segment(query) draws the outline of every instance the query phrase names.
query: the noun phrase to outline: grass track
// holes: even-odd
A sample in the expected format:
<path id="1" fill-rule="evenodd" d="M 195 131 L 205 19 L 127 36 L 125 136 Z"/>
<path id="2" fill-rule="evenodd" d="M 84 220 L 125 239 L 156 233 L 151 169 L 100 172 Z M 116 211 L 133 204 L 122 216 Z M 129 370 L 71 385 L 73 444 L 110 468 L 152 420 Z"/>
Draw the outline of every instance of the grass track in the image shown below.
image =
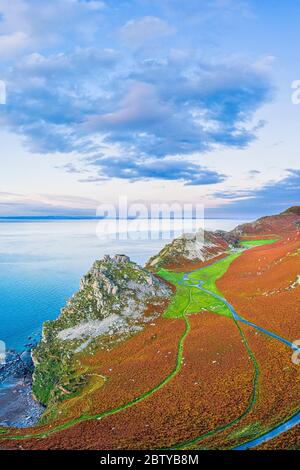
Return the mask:
<path id="1" fill-rule="evenodd" d="M 259 387 L 259 381 L 260 371 L 258 363 L 252 350 L 251 349 L 243 331 L 241 327 L 231 314 L 232 319 L 237 327 L 242 338 L 242 340 L 254 366 L 254 371 L 252 393 L 250 399 L 249 404 L 245 411 L 235 419 L 228 423 L 218 427 L 206 433 L 184 442 L 179 443 L 172 446 L 172 449 L 177 450 L 182 450 L 186 449 L 191 448 L 200 442 L 221 432 L 225 431 L 233 426 L 237 424 L 250 413 L 254 406 L 257 401 L 258 396 L 259 392 L 258 385 Z M 216 287 L 217 292 L 216 292 L 219 296 L 219 292 Z"/>
<path id="2" fill-rule="evenodd" d="M 49 437 L 50 435 L 64 430 L 82 422 L 94 420 L 99 420 L 110 416 L 125 410 L 141 402 L 162 388 L 180 372 L 182 364 L 184 342 L 190 331 L 190 324 L 186 315 L 187 310 L 192 297 L 192 292 L 190 292 L 189 300 L 183 312 L 183 316 L 185 323 L 185 330 L 179 341 L 178 345 L 176 363 L 175 367 L 171 373 L 166 378 L 153 388 L 129 402 L 116 408 L 94 415 L 84 415 L 66 423 L 58 426 L 45 432 L 22 435 L 13 435 L 3 434 L 9 431 L 4 430 L 0 430 L 0 439 L 16 440 L 33 439 L 37 439 Z"/>
<path id="3" fill-rule="evenodd" d="M 176 286 L 176 292 L 171 303 L 165 312 L 164 316 L 168 318 L 177 318 L 182 316 L 182 305 L 185 305 L 191 289 L 193 290 L 193 297 L 189 307 L 186 313 L 188 314 L 199 313 L 199 311 L 210 311 L 231 318 L 232 314 L 228 307 L 221 300 L 217 299 L 206 292 L 201 291 L 195 287 L 191 287 L 191 281 L 195 283 L 202 281 L 205 289 L 216 294 L 221 295 L 216 285 L 216 281 L 225 274 L 233 261 L 240 256 L 241 252 L 230 254 L 228 256 L 210 265 L 204 267 L 193 272 L 189 273 L 189 283 L 184 281 L 185 273 L 176 273 L 163 269 L 158 272 L 158 275 Z"/>
<path id="4" fill-rule="evenodd" d="M 257 401 L 258 395 L 258 386 L 260 373 L 259 366 L 242 330 L 240 326 L 235 319 L 234 321 L 243 339 L 245 346 L 254 365 L 253 387 L 251 396 L 249 404 L 245 411 L 235 419 L 228 423 L 218 427 L 206 433 L 184 442 L 171 447 L 176 450 L 182 450 L 190 448 L 192 449 L 194 445 L 195 445 L 204 440 L 228 429 L 237 424 L 250 413 L 254 406 Z"/>
<path id="5" fill-rule="evenodd" d="M 240 242 L 241 246 L 242 246 L 246 248 L 251 248 L 264 245 L 275 243 L 279 239 L 264 239 L 260 240 L 244 240 Z"/>

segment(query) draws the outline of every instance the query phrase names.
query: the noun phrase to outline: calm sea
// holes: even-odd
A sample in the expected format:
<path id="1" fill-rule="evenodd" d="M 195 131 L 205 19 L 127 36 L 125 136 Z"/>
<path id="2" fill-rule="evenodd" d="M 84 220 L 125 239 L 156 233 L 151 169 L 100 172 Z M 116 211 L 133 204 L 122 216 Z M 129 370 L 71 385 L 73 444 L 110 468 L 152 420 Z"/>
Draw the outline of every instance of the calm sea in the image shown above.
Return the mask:
<path id="1" fill-rule="evenodd" d="M 40 335 L 42 325 L 44 321 L 56 318 L 68 298 L 77 290 L 81 276 L 88 270 L 95 259 L 99 259 L 105 254 L 125 253 L 133 260 L 142 264 L 154 254 L 158 252 L 169 240 L 154 240 L 145 238 L 138 240 L 122 236 L 123 240 L 116 240 L 106 235 L 107 229 L 104 221 L 87 220 L 51 221 L 38 221 L 22 221 L 0 222 L 0 339 L 6 343 L 7 348 L 23 349 L 24 345 Z M 245 221 L 220 219 L 216 220 L 205 220 L 205 229 L 221 229 L 228 230 Z"/>

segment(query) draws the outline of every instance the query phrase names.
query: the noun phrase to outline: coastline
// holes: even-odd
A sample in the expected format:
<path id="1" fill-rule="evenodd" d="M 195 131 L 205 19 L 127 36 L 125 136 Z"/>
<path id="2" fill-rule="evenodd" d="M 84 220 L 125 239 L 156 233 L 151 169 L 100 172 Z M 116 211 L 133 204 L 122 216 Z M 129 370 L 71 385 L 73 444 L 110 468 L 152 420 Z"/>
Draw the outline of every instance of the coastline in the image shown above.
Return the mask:
<path id="1" fill-rule="evenodd" d="M 0 425 L 19 428 L 27 428 L 36 425 L 44 411 L 44 407 L 34 400 L 32 393 L 32 381 L 30 377 L 14 379 L 6 381 L 0 385 Z"/>
<path id="2" fill-rule="evenodd" d="M 0 370 L 0 425 L 21 428 L 29 427 L 36 425 L 44 411 L 44 407 L 35 400 L 32 394 L 32 381 L 33 365 L 31 357 L 31 350 L 27 350 L 20 354 L 14 351 L 8 351 L 6 357 L 6 363 L 1 365 Z"/>

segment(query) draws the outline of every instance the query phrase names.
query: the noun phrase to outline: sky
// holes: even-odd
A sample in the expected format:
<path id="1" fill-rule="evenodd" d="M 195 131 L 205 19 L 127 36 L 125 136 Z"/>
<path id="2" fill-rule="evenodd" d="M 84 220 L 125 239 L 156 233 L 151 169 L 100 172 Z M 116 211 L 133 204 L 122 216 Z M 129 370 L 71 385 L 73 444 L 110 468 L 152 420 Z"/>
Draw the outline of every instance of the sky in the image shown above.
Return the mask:
<path id="1" fill-rule="evenodd" d="M 127 196 L 130 202 L 167 203 L 178 201 L 182 203 L 203 204 L 207 217 L 249 218 L 279 212 L 299 203 L 300 163 L 298 152 L 298 138 L 300 127 L 300 106 L 293 97 L 292 83 L 300 78 L 298 40 L 300 4 L 294 1 L 226 0 L 53 0 L 44 3 L 39 0 L 0 0 L 0 80 L 6 84 L 6 103 L 0 105 L 1 170 L 0 177 L 0 216 L 96 215 L 98 204 L 117 204 L 119 196 Z"/>

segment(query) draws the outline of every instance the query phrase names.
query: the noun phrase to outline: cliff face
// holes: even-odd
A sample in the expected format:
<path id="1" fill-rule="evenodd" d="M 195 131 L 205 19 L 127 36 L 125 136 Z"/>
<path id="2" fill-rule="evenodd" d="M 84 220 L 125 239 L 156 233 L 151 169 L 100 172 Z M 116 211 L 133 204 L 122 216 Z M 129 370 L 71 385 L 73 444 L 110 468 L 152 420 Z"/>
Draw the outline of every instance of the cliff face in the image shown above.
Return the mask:
<path id="1" fill-rule="evenodd" d="M 76 353 L 83 351 L 91 353 L 101 339 L 108 336 L 121 340 L 142 329 L 144 324 L 150 321 L 158 315 L 154 309 L 167 300 L 172 293 L 168 285 L 134 263 L 127 257 L 123 255 L 117 255 L 113 258 L 106 256 L 102 261 L 96 261 L 91 269 L 82 279 L 79 291 L 70 299 L 57 320 L 45 323 L 43 329 L 42 340 L 33 352 L 33 358 L 35 365 L 33 385 L 33 393 L 41 403 L 46 404 L 51 400 L 57 400 L 67 393 L 73 394 L 84 381 L 84 373 L 79 373 L 76 364 Z M 150 316 L 145 313 L 148 305 L 152 305 Z"/>
<path id="2" fill-rule="evenodd" d="M 174 240 L 163 248 L 158 254 L 150 259 L 146 266 L 150 269 L 155 269 L 164 268 L 171 269 L 176 266 L 177 267 L 183 266 L 188 263 L 190 263 L 209 260 L 222 254 L 228 249 L 229 245 L 222 232 L 216 233 L 206 231 L 204 232 L 192 235 L 184 235 Z"/>

